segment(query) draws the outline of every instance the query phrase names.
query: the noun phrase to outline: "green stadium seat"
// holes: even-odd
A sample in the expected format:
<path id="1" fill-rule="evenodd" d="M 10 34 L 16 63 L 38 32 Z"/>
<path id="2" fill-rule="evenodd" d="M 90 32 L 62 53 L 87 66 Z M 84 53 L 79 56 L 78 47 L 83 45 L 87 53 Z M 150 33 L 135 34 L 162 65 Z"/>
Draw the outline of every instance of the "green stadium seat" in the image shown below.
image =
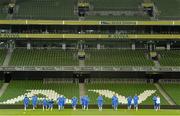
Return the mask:
<path id="1" fill-rule="evenodd" d="M 67 51 L 61 50 L 46 50 L 34 49 L 30 50 L 24 49 L 15 49 L 13 53 L 10 61 L 10 65 L 13 66 L 73 66 L 78 65 L 78 58 L 75 56 L 77 52 L 76 50 L 65 50 Z"/>
<path id="2" fill-rule="evenodd" d="M 0 79 L 0 89 L 2 87 L 3 83 L 2 79 L 1 81 Z"/>
<path id="3" fill-rule="evenodd" d="M 170 51 L 158 51 L 158 52 L 160 55 L 159 61 L 161 66 L 180 66 L 180 51 L 178 50 L 172 50 Z"/>
<path id="4" fill-rule="evenodd" d="M 38 96 L 40 100 L 44 97 L 49 97 L 42 94 L 41 93 L 46 92 L 48 92 L 53 95 L 54 93 L 54 96 L 49 96 L 53 98 L 53 99 L 57 97 L 57 95 L 64 95 L 67 99 L 71 99 L 74 95 L 75 96 L 79 97 L 79 88 L 78 84 L 68 83 L 61 83 L 59 84 L 57 83 L 43 84 L 43 81 L 29 81 L 31 80 L 25 81 L 19 81 L 21 80 L 15 81 L 16 80 L 12 81 L 11 80 L 10 84 L 7 89 L 5 93 L 0 97 L 0 101 L 1 103 L 4 102 L 4 104 L 14 104 L 13 102 L 16 101 L 15 104 L 20 104 L 22 103 L 22 99 L 24 98 L 25 94 L 29 95 L 31 94 L 30 90 L 31 90 L 35 93 L 41 91 L 40 95 L 39 93 L 37 96 Z"/>
<path id="5" fill-rule="evenodd" d="M 132 0 L 134 1 L 130 0 L 110 0 L 112 1 L 106 0 L 108 1 L 100 0 L 90 0 L 90 2 L 93 6 L 95 10 L 107 10 L 111 9 L 113 10 L 125 8 L 138 8 L 138 4 L 139 6 L 140 4 L 143 0 Z M 103 6 L 102 4 L 103 2 Z"/>
<path id="6" fill-rule="evenodd" d="M 171 0 L 170 4 L 169 1 L 170 0 L 162 0 L 164 1 L 160 0 L 152 0 L 155 2 L 155 6 L 156 5 L 159 12 L 159 14 L 158 18 L 164 20 L 171 20 L 175 19 L 173 20 L 178 20 L 180 17 L 180 10 L 179 5 L 180 7 L 180 1 L 178 0 Z"/>
<path id="7" fill-rule="evenodd" d="M 180 98 L 179 100 L 180 96 L 180 91 L 179 93 L 180 88 L 180 84 L 161 84 L 161 85 L 167 93 L 170 97 L 171 95 L 171 98 L 175 101 L 177 105 L 180 105 Z"/>
<path id="8" fill-rule="evenodd" d="M 118 93 L 118 94 L 126 97 L 128 96 L 132 96 L 132 97 L 136 94 L 138 95 L 147 90 L 156 90 L 156 92 L 152 94 L 150 94 L 150 96 L 145 99 L 141 104 L 151 105 L 153 101 L 152 100 L 153 95 L 157 94 L 160 95 L 162 104 L 166 105 L 168 104 L 166 100 L 164 99 L 156 88 L 153 84 L 127 84 L 119 83 L 121 84 L 109 83 L 95 83 L 91 84 L 86 84 L 86 88 L 88 92 L 88 95 L 91 99 L 91 104 L 94 104 L 98 102 L 96 101 L 99 94 L 96 92 L 92 90 L 106 90 L 105 94 L 112 91 L 112 94 L 114 94 Z M 104 100 L 105 104 L 111 104 L 111 99 L 111 95 L 109 96 L 106 96 Z M 118 99 L 121 101 L 123 98 L 122 96 L 122 99 Z M 109 97 L 110 97 L 109 99 L 108 97 Z"/>
<path id="9" fill-rule="evenodd" d="M 4 59 L 5 61 L 6 54 L 6 50 L 2 49 L 0 49 L 0 66 L 3 65 Z"/>
<path id="10" fill-rule="evenodd" d="M 89 56 L 86 59 L 85 64 L 89 66 L 153 66 L 154 64 L 145 56 L 145 52 L 141 50 L 131 51 L 133 50 L 125 50 L 109 49 L 103 50 L 104 49 L 100 50 L 87 50 L 85 51 L 87 56 Z"/>
<path id="11" fill-rule="evenodd" d="M 31 0 L 25 1 L 17 0 L 17 5 L 19 5 L 19 9 L 17 14 L 14 15 L 14 18 L 17 19 L 49 19 L 60 20 L 62 19 L 67 20 L 71 20 L 76 19 L 77 21 L 78 17 L 75 15 L 74 14 L 74 2 L 71 1 L 73 0 Z"/>

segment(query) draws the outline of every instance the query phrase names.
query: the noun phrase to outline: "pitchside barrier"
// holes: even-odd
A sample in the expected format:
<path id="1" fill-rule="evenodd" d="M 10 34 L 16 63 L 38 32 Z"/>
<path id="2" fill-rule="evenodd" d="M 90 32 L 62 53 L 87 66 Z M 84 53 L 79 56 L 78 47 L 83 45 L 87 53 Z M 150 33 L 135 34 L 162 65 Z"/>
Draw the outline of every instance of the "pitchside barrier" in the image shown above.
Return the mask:
<path id="1" fill-rule="evenodd" d="M 0 105 L 0 109 L 24 109 L 24 106 L 22 105 Z M 161 105 L 161 109 L 180 109 L 180 105 Z M 139 105 L 139 109 L 152 109 L 155 107 L 152 105 Z M 93 104 L 89 105 L 89 109 L 97 109 L 98 111 L 98 106 L 96 105 L 91 105 Z M 111 105 L 105 105 L 104 104 L 103 109 L 113 109 Z M 119 104 L 118 109 L 127 109 L 127 105 L 120 105 Z M 65 105 L 65 109 L 72 109 L 72 106 L 70 105 Z M 37 109 L 42 109 L 42 105 L 37 105 Z M 77 109 L 82 109 L 82 106 L 81 105 L 77 105 Z M 58 109 L 58 105 L 56 103 L 54 106 L 54 109 Z M 32 109 L 32 105 L 29 105 L 27 109 Z M 134 108 L 132 104 L 132 109 Z"/>
<path id="2" fill-rule="evenodd" d="M 100 21 L 92 20 L 86 21 L 70 20 L 0 20 L 0 26 L 1 24 L 6 25 L 4 24 L 9 25 L 159 25 L 157 26 L 164 25 L 172 26 L 176 25 L 180 25 L 180 20 L 172 21 L 173 20 L 169 21 L 102 21 L 104 20 Z"/>

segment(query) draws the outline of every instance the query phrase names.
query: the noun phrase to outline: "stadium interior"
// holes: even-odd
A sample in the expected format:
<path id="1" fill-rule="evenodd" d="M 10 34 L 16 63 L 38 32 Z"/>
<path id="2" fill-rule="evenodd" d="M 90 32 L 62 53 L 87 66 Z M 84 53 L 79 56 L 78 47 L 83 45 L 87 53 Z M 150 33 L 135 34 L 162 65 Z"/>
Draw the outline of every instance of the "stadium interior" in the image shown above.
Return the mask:
<path id="1" fill-rule="evenodd" d="M 140 99 L 139 104 L 153 109 L 152 96 L 157 95 L 161 97 L 162 108 L 179 108 L 180 104 L 180 66 L 180 6 L 180 0 L 167 0 L 0 0 L 0 108 L 14 106 L 12 108 L 21 107 L 24 96 L 32 97 L 35 93 L 41 101 L 45 97 L 56 100 L 58 96 L 63 95 L 67 98 L 67 104 L 71 104 L 71 98 L 74 96 L 78 97 L 86 95 L 90 96 L 90 103 L 93 108 L 96 103 L 98 95 L 103 95 L 105 105 L 110 106 L 112 94 L 118 94 L 121 106 L 127 104 L 126 97 L 138 94 Z"/>

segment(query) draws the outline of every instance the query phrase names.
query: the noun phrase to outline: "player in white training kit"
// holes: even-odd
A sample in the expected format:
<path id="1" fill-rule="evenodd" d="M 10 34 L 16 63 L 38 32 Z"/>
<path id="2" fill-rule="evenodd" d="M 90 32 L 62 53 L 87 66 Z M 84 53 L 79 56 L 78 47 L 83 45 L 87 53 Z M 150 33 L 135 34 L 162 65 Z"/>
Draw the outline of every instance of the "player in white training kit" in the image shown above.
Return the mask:
<path id="1" fill-rule="evenodd" d="M 157 107 L 156 105 L 156 111 L 160 110 L 160 97 L 158 95 L 156 99 L 156 103 Z"/>

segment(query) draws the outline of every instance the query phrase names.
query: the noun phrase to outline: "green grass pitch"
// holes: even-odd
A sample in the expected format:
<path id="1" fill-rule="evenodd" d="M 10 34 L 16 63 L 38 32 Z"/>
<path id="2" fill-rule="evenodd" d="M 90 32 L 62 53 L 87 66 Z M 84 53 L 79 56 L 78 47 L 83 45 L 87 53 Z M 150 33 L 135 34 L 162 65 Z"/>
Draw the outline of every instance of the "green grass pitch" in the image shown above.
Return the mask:
<path id="1" fill-rule="evenodd" d="M 59 111 L 56 109 L 55 109 L 52 111 L 43 111 L 39 109 L 34 111 L 30 109 L 29 109 L 26 111 L 25 111 L 22 109 L 11 109 L 2 110 L 1 108 L 0 112 L 0 116 L 54 116 L 52 115 L 61 116 L 134 116 L 132 115 L 141 116 L 161 116 L 165 115 L 167 116 L 178 115 L 180 116 L 180 110 L 165 110 L 165 109 L 158 111 L 157 112 L 153 110 L 149 110 L 141 109 L 138 111 L 122 109 L 116 110 L 118 111 L 114 111 L 111 109 L 104 109 L 103 111 L 99 111 L 96 109 L 89 109 L 88 111 L 84 111 L 80 109 L 74 111 L 71 109 L 67 109 Z"/>

